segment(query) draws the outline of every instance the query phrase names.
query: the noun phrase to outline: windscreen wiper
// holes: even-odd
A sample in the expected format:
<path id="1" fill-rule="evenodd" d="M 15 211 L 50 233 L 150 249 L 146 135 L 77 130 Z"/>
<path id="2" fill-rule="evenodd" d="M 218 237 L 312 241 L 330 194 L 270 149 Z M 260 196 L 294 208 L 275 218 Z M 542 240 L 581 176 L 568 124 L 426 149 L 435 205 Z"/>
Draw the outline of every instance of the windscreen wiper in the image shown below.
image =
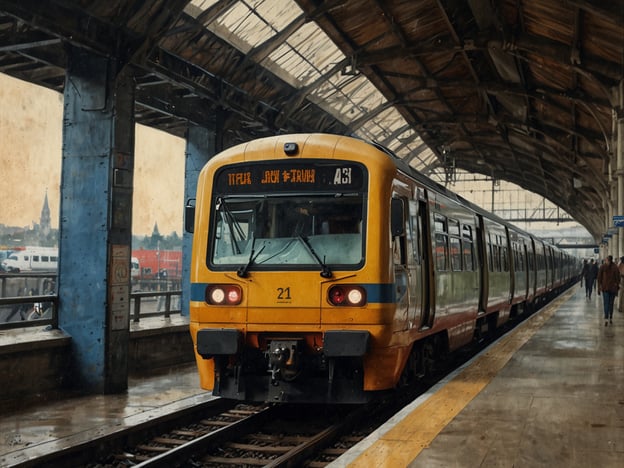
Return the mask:
<path id="1" fill-rule="evenodd" d="M 332 274 L 331 269 L 321 260 L 312 247 L 307 238 L 301 235 L 297 235 L 297 239 L 299 239 L 303 243 L 307 250 L 316 260 L 321 267 L 321 271 L 320 273 L 321 277 L 326 278 L 331 278 Z"/>
<path id="2" fill-rule="evenodd" d="M 256 237 L 254 236 L 252 240 L 251 251 L 247 264 L 241 266 L 237 271 L 237 275 L 242 278 L 247 277 L 248 269 L 253 265 L 255 261 L 262 252 L 266 246 L 266 244 L 261 247 L 257 254 L 254 255 L 255 251 L 254 248 Z"/>

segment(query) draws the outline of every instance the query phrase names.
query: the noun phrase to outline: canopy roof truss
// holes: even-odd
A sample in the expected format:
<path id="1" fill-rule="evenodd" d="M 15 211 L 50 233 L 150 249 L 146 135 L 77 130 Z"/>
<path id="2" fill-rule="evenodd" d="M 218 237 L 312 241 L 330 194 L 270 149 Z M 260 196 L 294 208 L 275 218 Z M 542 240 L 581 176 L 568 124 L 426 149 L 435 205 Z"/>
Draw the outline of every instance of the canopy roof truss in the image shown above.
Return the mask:
<path id="1" fill-rule="evenodd" d="M 502 0 L 498 3 L 485 0 L 156 0 L 114 0 L 98 2 L 83 0 L 0 0 L 0 71 L 61 92 L 64 86 L 68 43 L 119 60 L 120 64 L 131 68 L 136 81 L 136 121 L 181 136 L 190 124 L 216 127 L 227 145 L 264 135 L 289 132 L 328 132 L 355 135 L 384 144 L 425 174 L 443 165 L 449 171 L 457 168 L 509 181 L 549 199 L 572 215 L 597 238 L 604 229 L 604 200 L 610 187 L 614 153 L 614 118 L 623 117 L 621 98 L 624 76 L 624 3 L 593 0 Z"/>

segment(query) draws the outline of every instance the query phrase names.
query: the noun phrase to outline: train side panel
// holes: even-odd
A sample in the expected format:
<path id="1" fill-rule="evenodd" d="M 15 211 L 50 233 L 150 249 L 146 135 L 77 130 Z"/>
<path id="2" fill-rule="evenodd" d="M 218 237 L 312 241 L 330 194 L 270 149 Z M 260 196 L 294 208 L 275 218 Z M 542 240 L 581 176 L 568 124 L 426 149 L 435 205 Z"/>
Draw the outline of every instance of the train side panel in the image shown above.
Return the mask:
<path id="1" fill-rule="evenodd" d="M 545 244 L 436 185 L 377 147 L 355 139 L 333 135 L 285 135 L 256 140 L 234 147 L 212 158 L 201 171 L 198 183 L 191 271 L 190 327 L 202 387 L 230 399 L 282 402 L 362 403 L 379 391 L 390 390 L 428 372 L 442 354 L 470 342 L 485 329 L 489 331 L 507 320 L 512 309 L 544 296 L 566 283 L 566 256 Z"/>
<path id="2" fill-rule="evenodd" d="M 507 320 L 511 309 L 512 293 L 512 278 L 508 238 L 507 232 L 505 226 L 498 222 L 484 217 L 483 224 L 485 243 L 485 257 L 486 261 L 484 268 L 488 268 L 487 283 L 486 287 L 487 295 L 487 301 L 485 305 L 485 314 L 496 314 L 498 325 Z"/>
<path id="3" fill-rule="evenodd" d="M 475 238 L 476 234 L 476 218 L 473 212 L 455 201 L 441 194 L 430 191 L 428 204 L 430 213 L 429 218 L 431 233 L 431 250 L 433 257 L 430 263 L 433 269 L 435 306 L 434 316 L 437 327 L 447 330 L 448 347 L 451 351 L 473 340 L 479 301 L 478 293 L 480 276 L 479 263 L 476 258 Z"/>

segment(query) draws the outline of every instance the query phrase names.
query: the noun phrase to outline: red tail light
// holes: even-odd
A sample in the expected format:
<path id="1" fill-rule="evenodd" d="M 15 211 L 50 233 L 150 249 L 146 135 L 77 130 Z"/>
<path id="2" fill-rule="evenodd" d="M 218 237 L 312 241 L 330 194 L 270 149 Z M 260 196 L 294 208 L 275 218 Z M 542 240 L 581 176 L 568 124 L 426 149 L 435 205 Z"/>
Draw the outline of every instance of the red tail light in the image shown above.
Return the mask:
<path id="1" fill-rule="evenodd" d="M 228 284 L 219 284 L 215 285 L 210 285 L 206 287 L 205 300 L 208 304 L 215 305 L 237 305 L 241 303 L 242 299 L 242 290 L 238 285 Z"/>
<path id="2" fill-rule="evenodd" d="M 337 306 L 362 306 L 366 304 L 366 293 L 363 287 L 352 285 L 335 285 L 330 288 L 328 294 L 328 299 L 331 304 Z"/>

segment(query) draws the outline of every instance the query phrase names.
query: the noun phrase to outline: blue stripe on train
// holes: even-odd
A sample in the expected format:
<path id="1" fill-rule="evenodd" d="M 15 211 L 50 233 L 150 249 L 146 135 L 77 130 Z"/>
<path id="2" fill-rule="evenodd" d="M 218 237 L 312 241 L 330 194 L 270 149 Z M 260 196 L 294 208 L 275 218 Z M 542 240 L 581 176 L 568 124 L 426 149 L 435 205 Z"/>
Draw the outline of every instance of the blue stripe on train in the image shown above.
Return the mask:
<path id="1" fill-rule="evenodd" d="M 205 292 L 207 284 L 205 283 L 191 283 L 190 294 L 190 301 L 205 301 Z"/>
<path id="2" fill-rule="evenodd" d="M 361 286 L 366 290 L 367 300 L 368 303 L 392 303 L 396 302 L 395 285 L 391 283 L 389 284 L 362 284 Z M 205 283 L 191 283 L 190 298 L 191 301 L 205 301 L 205 291 L 207 284 Z"/>

